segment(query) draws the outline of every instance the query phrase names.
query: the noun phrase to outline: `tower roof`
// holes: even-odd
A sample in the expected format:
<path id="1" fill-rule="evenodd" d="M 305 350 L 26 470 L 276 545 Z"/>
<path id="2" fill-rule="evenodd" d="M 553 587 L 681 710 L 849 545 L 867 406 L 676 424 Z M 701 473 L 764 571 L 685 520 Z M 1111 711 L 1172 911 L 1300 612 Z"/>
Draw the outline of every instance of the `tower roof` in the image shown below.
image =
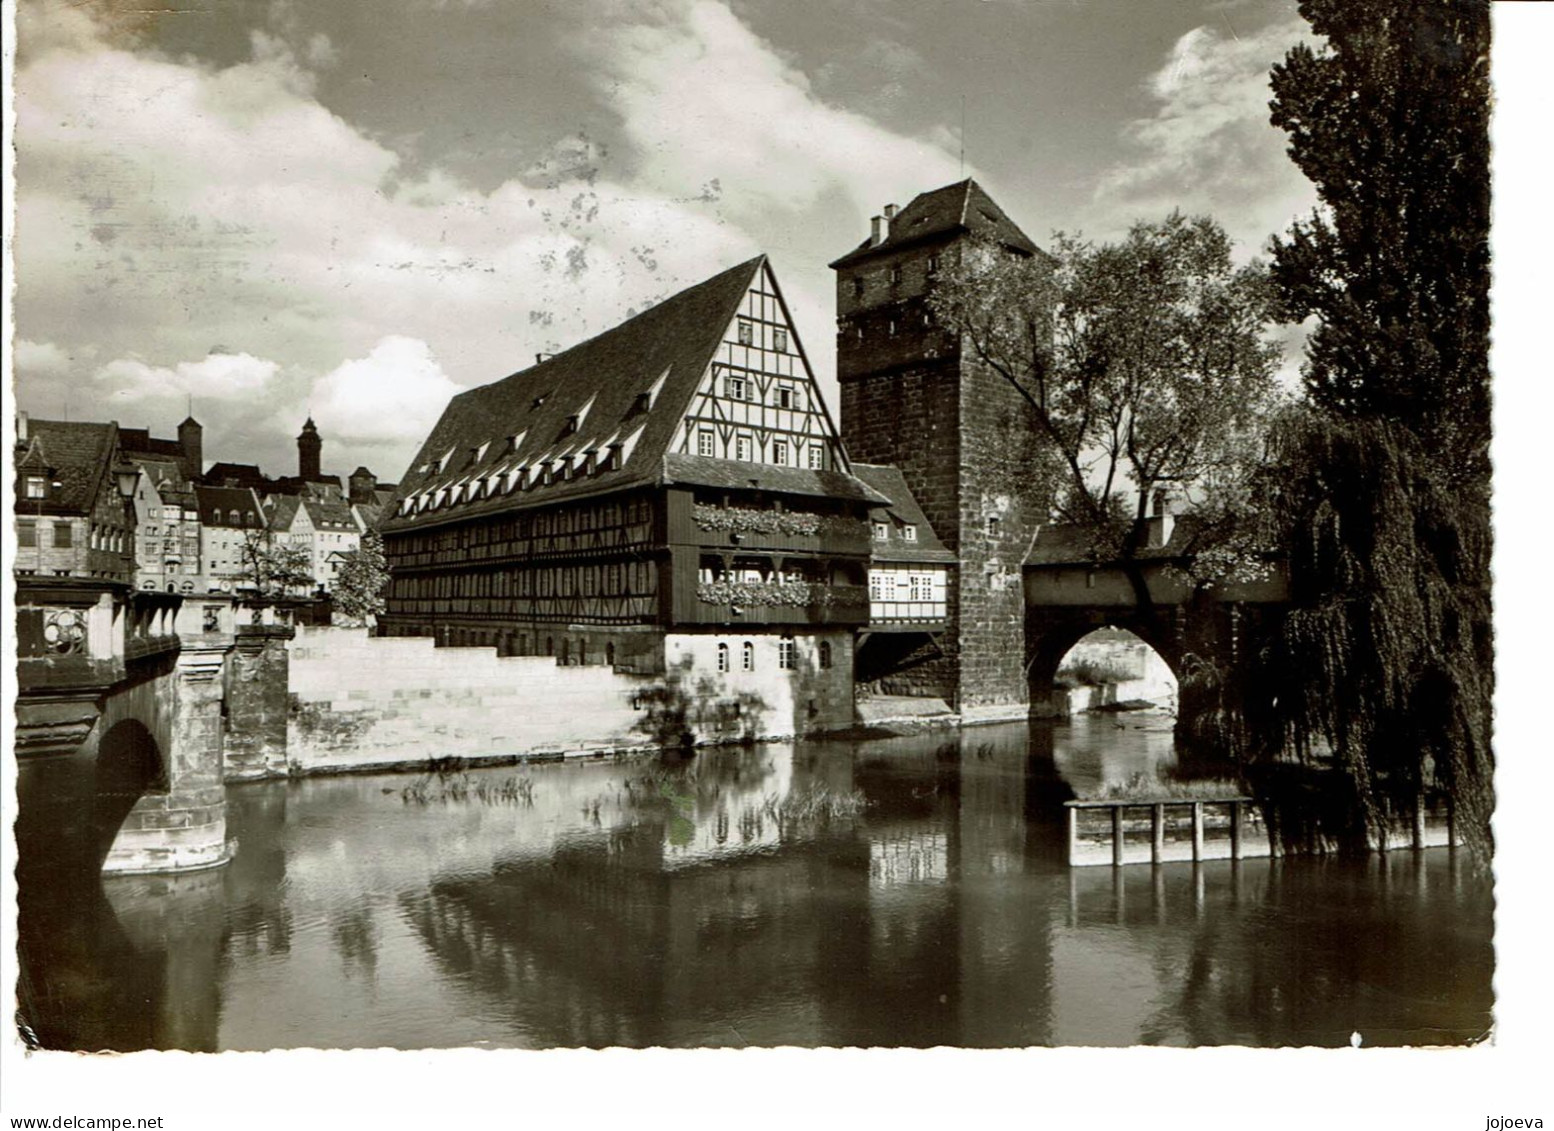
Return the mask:
<path id="1" fill-rule="evenodd" d="M 969 179 L 919 194 L 891 219 L 884 239 L 877 243 L 868 238 L 855 249 L 829 264 L 833 268 L 848 266 L 879 253 L 889 252 L 937 238 L 964 233 L 987 236 L 1026 254 L 1035 254 L 1040 250 L 974 180 Z"/>
<path id="2" fill-rule="evenodd" d="M 310 415 L 306 420 L 301 430 L 303 434 L 316 434 L 318 430 L 316 425 Z"/>

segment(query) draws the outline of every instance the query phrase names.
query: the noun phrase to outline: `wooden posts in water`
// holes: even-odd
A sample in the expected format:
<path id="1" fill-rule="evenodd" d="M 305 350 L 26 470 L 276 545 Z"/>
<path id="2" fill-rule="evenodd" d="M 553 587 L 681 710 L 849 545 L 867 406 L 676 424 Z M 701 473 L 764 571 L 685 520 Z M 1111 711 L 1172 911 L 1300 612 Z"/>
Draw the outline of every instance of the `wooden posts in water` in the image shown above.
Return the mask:
<path id="1" fill-rule="evenodd" d="M 1072 865 L 1110 863 L 1113 867 L 1146 862 L 1136 850 L 1129 860 L 1129 848 L 1139 843 L 1129 840 L 1128 810 L 1147 810 L 1149 814 L 1149 849 L 1147 862 L 1156 865 L 1172 861 L 1201 861 L 1207 859 L 1241 859 L 1248 852 L 1245 808 L 1250 797 L 1237 796 L 1199 799 L 1137 799 L 1109 801 L 1067 801 L 1068 862 Z M 1104 810 L 1104 824 L 1096 829 L 1094 821 L 1084 822 L 1081 815 L 1087 810 Z M 1191 840 L 1167 838 L 1173 828 L 1180 834 L 1186 824 Z M 1186 810 L 1187 821 L 1173 824 L 1170 813 Z M 1268 855 L 1268 847 L 1253 843 L 1252 852 L 1257 855 Z M 1225 830 L 1226 836 L 1209 839 L 1208 830 Z M 1222 825 L 1216 817 L 1220 810 L 1228 813 L 1228 820 Z M 1207 809 L 1215 807 L 1216 819 L 1211 823 L 1207 818 Z M 1143 831 L 1136 816 L 1133 825 L 1135 837 Z M 1084 825 L 1091 826 L 1086 837 Z"/>

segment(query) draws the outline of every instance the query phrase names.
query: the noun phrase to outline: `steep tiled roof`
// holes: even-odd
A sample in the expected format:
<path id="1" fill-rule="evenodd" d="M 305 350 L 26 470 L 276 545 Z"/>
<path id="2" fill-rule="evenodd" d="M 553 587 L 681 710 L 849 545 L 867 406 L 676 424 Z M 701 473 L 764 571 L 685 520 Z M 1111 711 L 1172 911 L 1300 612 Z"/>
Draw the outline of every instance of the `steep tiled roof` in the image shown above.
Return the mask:
<path id="1" fill-rule="evenodd" d="M 345 530 L 357 531 L 358 527 L 352 514 L 350 506 L 342 500 L 304 495 L 300 500 L 316 530 L 339 531 Z"/>
<path id="2" fill-rule="evenodd" d="M 206 483 L 215 486 L 225 486 L 229 484 L 247 488 L 264 489 L 267 479 L 257 465 L 223 462 L 217 462 L 202 476 Z"/>
<path id="3" fill-rule="evenodd" d="M 858 478 L 842 472 L 753 463 L 676 453 L 665 455 L 661 483 L 736 489 L 756 489 L 780 493 L 884 503 L 886 499 Z"/>
<path id="4" fill-rule="evenodd" d="M 265 508 L 270 530 L 279 532 L 290 531 L 302 501 L 299 497 L 287 495 L 269 497 Z"/>
<path id="5" fill-rule="evenodd" d="M 1036 253 L 1039 249 L 974 180 L 969 179 L 918 195 L 891 220 L 886 238 L 876 245 L 867 239 L 852 251 L 831 263 L 832 268 L 850 265 L 878 253 L 892 251 L 932 239 L 959 233 L 969 233 L 989 236 L 1010 247 L 1029 253 Z"/>
<path id="6" fill-rule="evenodd" d="M 886 521 L 893 519 L 890 540 L 883 544 L 875 541 L 871 554 L 878 561 L 929 562 L 953 563 L 957 558 L 941 542 L 914 498 L 900 471 L 892 466 L 860 464 L 855 462 L 852 469 L 856 475 L 889 501 L 887 505 L 871 509 L 871 521 Z M 905 541 L 896 527 L 896 523 L 917 528 L 916 542 Z"/>
<path id="7" fill-rule="evenodd" d="M 1036 566 L 1071 566 L 1091 564 L 1095 561 L 1093 528 L 1087 525 L 1059 523 L 1042 526 L 1033 541 L 1024 564 Z M 1174 517 L 1171 536 L 1163 546 L 1142 548 L 1136 553 L 1139 560 L 1159 560 L 1180 557 L 1190 552 L 1200 529 L 1199 521 L 1191 514 Z"/>
<path id="8" fill-rule="evenodd" d="M 725 271 L 666 300 L 610 330 L 512 376 L 460 394 L 452 400 L 401 481 L 382 529 L 389 531 L 419 528 L 489 513 L 665 482 L 673 474 L 684 482 L 728 472 L 679 462 L 672 474 L 666 467 L 666 454 L 688 406 L 743 299 L 766 262 L 763 255 Z M 558 470 L 567 456 L 580 465 L 590 451 L 602 463 L 612 443 L 620 445 L 622 466 L 532 488 L 468 498 L 471 485 L 526 466 L 535 477 L 546 459 Z M 399 500 L 445 490 L 460 502 L 412 515 L 399 514 Z M 753 475 L 775 481 L 785 469 L 761 465 L 731 465 L 746 480 Z M 849 476 L 831 474 L 836 489 L 868 494 L 863 484 L 843 488 Z M 805 478 L 805 493 L 821 493 L 814 478 Z M 641 398 L 652 397 L 644 412 Z"/>
<path id="9" fill-rule="evenodd" d="M 28 440 L 17 448 L 14 458 L 19 469 L 27 462 L 29 467 L 46 467 L 61 486 L 56 490 L 50 487 L 47 499 L 26 500 L 24 513 L 86 515 L 92 510 L 102 489 L 117 489 L 108 481 L 117 450 L 117 425 L 110 423 L 89 423 L 31 420 L 28 424 Z"/>
<path id="10" fill-rule="evenodd" d="M 257 497 L 251 489 L 243 488 L 211 487 L 196 485 L 194 489 L 202 524 L 206 526 L 240 528 L 245 525 L 244 516 L 251 513 L 257 522 L 263 513 Z M 230 520 L 234 512 L 240 517 L 236 523 Z"/>
<path id="11" fill-rule="evenodd" d="M 157 439 L 150 436 L 149 429 L 137 429 L 121 427 L 119 431 L 119 442 L 121 450 L 128 456 L 133 457 L 145 456 L 154 458 L 179 459 L 185 455 L 182 444 L 176 440 Z"/>

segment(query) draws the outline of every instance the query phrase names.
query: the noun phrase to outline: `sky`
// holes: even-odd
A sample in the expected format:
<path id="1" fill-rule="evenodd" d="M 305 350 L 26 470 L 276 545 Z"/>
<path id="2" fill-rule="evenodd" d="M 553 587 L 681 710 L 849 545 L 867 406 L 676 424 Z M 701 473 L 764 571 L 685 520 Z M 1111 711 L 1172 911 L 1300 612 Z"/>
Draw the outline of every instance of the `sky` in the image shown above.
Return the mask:
<path id="1" fill-rule="evenodd" d="M 1219 218 L 1245 258 L 1316 200 L 1267 121 L 1267 70 L 1303 32 L 1291 0 L 608 0 L 442 0 L 386 4 L 378 0 L 194 0 L 21 2 L 17 8 L 14 366 L 18 406 L 44 418 L 111 419 L 169 437 L 190 409 L 205 426 L 205 458 L 258 463 L 273 475 L 295 471 L 295 435 L 309 413 L 320 425 L 325 471 L 346 474 L 362 463 L 387 480 L 397 478 L 453 393 L 515 372 L 759 251 L 770 255 L 817 374 L 833 390 L 834 286 L 827 263 L 861 242 L 879 208 L 972 174 L 1038 243 L 1062 229 L 1105 240 L 1176 208 Z"/>

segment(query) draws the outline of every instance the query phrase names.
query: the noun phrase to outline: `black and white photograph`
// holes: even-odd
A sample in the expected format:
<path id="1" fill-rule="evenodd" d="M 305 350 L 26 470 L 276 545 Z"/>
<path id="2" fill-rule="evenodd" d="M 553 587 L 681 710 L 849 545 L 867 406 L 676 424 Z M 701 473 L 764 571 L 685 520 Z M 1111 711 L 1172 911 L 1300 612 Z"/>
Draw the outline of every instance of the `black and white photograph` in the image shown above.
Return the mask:
<path id="1" fill-rule="evenodd" d="M 888 1111 L 993 1123 L 989 1090 L 950 1105 L 956 1064 L 1046 1093 L 1093 1124 L 1284 1118 L 1350 1076 L 1395 1081 L 1418 1128 L 1534 1126 L 1537 1081 L 1509 1064 L 1535 1002 L 1505 944 L 1542 948 L 1524 906 L 1546 782 L 1515 775 L 1541 759 L 1544 598 L 1514 580 L 1541 557 L 1536 358 L 1515 357 L 1503 310 L 1539 292 L 1514 270 L 1537 256 L 1499 230 L 1532 175 L 1502 173 L 1502 127 L 1526 119 L 1499 63 L 1554 35 L 1539 6 L 1436 0 L 15 0 L 7 14 L 7 545 L 4 985 L 14 996 L 0 1099 L 9 1126 L 167 1127 L 373 1124 L 454 1115 L 502 1075 L 505 1121 L 620 1102 L 585 1066 L 607 1062 L 686 1121 L 757 1107 L 882 1120 Z M 866 1049 L 880 1107 L 801 1082 L 844 1054 Z M 1246 1048 L 1294 1106 L 1219 1078 Z M 554 1064 L 570 1098 L 538 1106 Z"/>

